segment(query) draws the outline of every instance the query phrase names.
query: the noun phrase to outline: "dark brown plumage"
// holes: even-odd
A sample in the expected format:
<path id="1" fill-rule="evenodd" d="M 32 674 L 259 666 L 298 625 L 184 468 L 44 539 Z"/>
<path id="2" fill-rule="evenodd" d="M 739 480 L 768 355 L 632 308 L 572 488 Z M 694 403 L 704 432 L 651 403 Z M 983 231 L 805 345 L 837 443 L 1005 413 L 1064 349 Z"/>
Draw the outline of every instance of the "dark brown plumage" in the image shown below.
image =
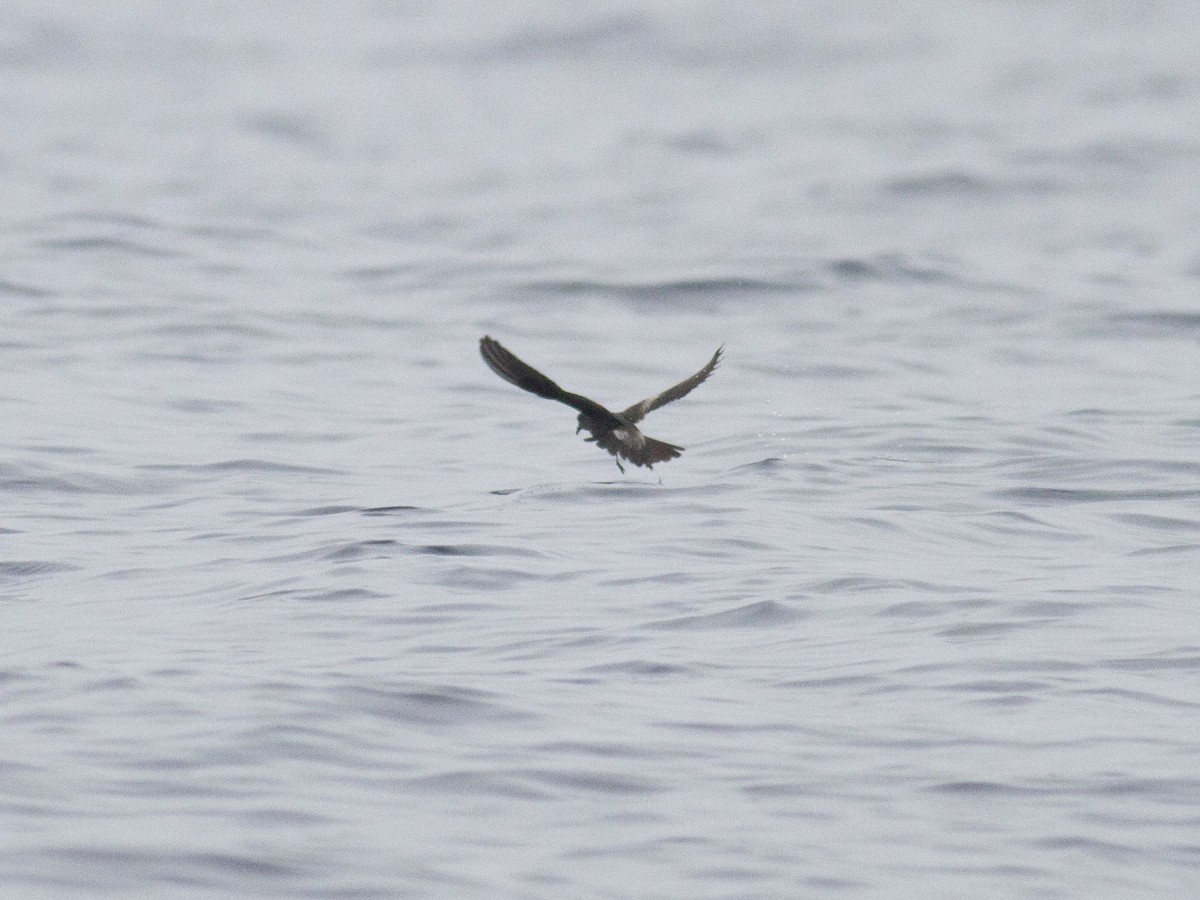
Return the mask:
<path id="1" fill-rule="evenodd" d="M 614 457 L 619 469 L 625 471 L 619 459 L 623 458 L 637 466 L 652 468 L 654 464 L 678 457 L 685 448 L 645 436 L 636 426 L 648 413 L 666 404 L 683 397 L 708 378 L 720 361 L 723 348 L 719 348 L 708 363 L 695 374 L 663 392 L 640 402 L 619 413 L 615 413 L 588 398 L 565 391 L 553 381 L 518 358 L 496 341 L 485 335 L 480 342 L 480 351 L 484 360 L 495 373 L 508 382 L 538 396 L 563 403 L 579 411 L 577 433 L 584 429 L 592 435 L 585 440 L 594 442 Z"/>

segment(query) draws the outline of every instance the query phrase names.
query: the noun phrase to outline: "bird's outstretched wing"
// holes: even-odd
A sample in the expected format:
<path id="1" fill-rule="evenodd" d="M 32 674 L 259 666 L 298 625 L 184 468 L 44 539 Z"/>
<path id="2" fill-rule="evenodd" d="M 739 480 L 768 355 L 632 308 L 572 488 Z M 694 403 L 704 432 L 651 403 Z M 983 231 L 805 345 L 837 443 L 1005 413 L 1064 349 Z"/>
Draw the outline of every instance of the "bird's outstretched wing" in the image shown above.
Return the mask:
<path id="1" fill-rule="evenodd" d="M 666 404 L 683 397 L 708 378 L 717 366 L 721 358 L 723 347 L 715 352 L 712 358 L 701 370 L 678 384 L 655 396 L 646 399 L 624 410 L 622 416 L 631 423 L 637 423 L 650 412 Z"/>
<path id="2" fill-rule="evenodd" d="M 565 391 L 555 382 L 518 358 L 499 343 L 485 335 L 480 341 L 480 352 L 487 365 L 500 377 L 516 386 L 543 398 L 556 400 L 591 416 L 599 422 L 611 423 L 609 427 L 617 427 L 621 424 L 612 413 L 599 404 L 585 397 Z"/>

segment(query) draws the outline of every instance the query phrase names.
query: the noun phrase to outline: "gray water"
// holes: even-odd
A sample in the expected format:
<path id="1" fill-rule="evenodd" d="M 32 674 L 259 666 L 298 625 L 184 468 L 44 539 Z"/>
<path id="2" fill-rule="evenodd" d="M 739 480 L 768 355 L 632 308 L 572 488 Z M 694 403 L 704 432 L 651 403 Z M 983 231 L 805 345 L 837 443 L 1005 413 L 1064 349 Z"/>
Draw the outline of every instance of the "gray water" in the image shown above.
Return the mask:
<path id="1" fill-rule="evenodd" d="M 957 2 L 719 3 L 10 3 L 0 11 L 0 447 L 0 894 L 6 898 L 155 897 L 371 898 L 1190 897 L 1200 890 L 1200 55 L 1200 11 L 1194 3 Z M 621 408 L 694 372 L 724 343 L 726 362 L 689 397 L 650 415 L 646 433 L 688 447 L 678 461 L 625 473 L 574 434 L 574 412 L 506 385 L 478 359 L 479 336 L 489 333 L 569 388 Z"/>

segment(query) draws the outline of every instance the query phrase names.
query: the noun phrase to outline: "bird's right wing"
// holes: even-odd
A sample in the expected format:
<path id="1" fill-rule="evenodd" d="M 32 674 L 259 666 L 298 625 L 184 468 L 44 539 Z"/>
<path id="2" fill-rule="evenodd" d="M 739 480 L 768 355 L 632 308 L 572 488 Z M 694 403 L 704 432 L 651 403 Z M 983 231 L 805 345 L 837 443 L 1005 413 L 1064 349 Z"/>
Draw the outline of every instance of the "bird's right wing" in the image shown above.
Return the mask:
<path id="1" fill-rule="evenodd" d="M 655 396 L 646 399 L 628 408 L 622 413 L 623 417 L 632 423 L 636 423 L 640 421 L 650 412 L 666 404 L 683 397 L 708 378 L 720 361 L 723 347 L 717 350 L 711 359 L 701 370 L 678 384 Z"/>
<path id="2" fill-rule="evenodd" d="M 614 427 L 620 424 L 611 413 L 599 404 L 585 397 L 565 391 L 557 383 L 524 362 L 490 337 L 484 336 L 480 342 L 480 351 L 484 360 L 493 371 L 507 382 L 543 398 L 555 400 L 592 416 L 601 421 L 612 419 Z"/>

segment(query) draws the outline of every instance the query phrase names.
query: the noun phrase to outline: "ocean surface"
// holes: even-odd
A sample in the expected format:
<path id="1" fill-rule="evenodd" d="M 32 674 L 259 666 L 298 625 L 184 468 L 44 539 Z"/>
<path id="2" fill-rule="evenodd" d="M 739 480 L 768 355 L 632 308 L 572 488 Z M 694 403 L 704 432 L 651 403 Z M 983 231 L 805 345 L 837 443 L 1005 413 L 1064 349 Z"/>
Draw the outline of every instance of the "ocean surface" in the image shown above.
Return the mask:
<path id="1" fill-rule="evenodd" d="M 593 2 L 8 2 L 0 10 L 0 890 L 2 898 L 1180 898 L 1200 895 L 1200 9 L 1194 2 Z M 501 382 L 478 357 L 487 333 L 567 387 L 620 409 L 693 373 L 723 344 L 725 361 L 706 383 L 645 421 L 647 434 L 688 448 L 678 461 L 625 473 L 575 433 L 575 412 Z"/>

